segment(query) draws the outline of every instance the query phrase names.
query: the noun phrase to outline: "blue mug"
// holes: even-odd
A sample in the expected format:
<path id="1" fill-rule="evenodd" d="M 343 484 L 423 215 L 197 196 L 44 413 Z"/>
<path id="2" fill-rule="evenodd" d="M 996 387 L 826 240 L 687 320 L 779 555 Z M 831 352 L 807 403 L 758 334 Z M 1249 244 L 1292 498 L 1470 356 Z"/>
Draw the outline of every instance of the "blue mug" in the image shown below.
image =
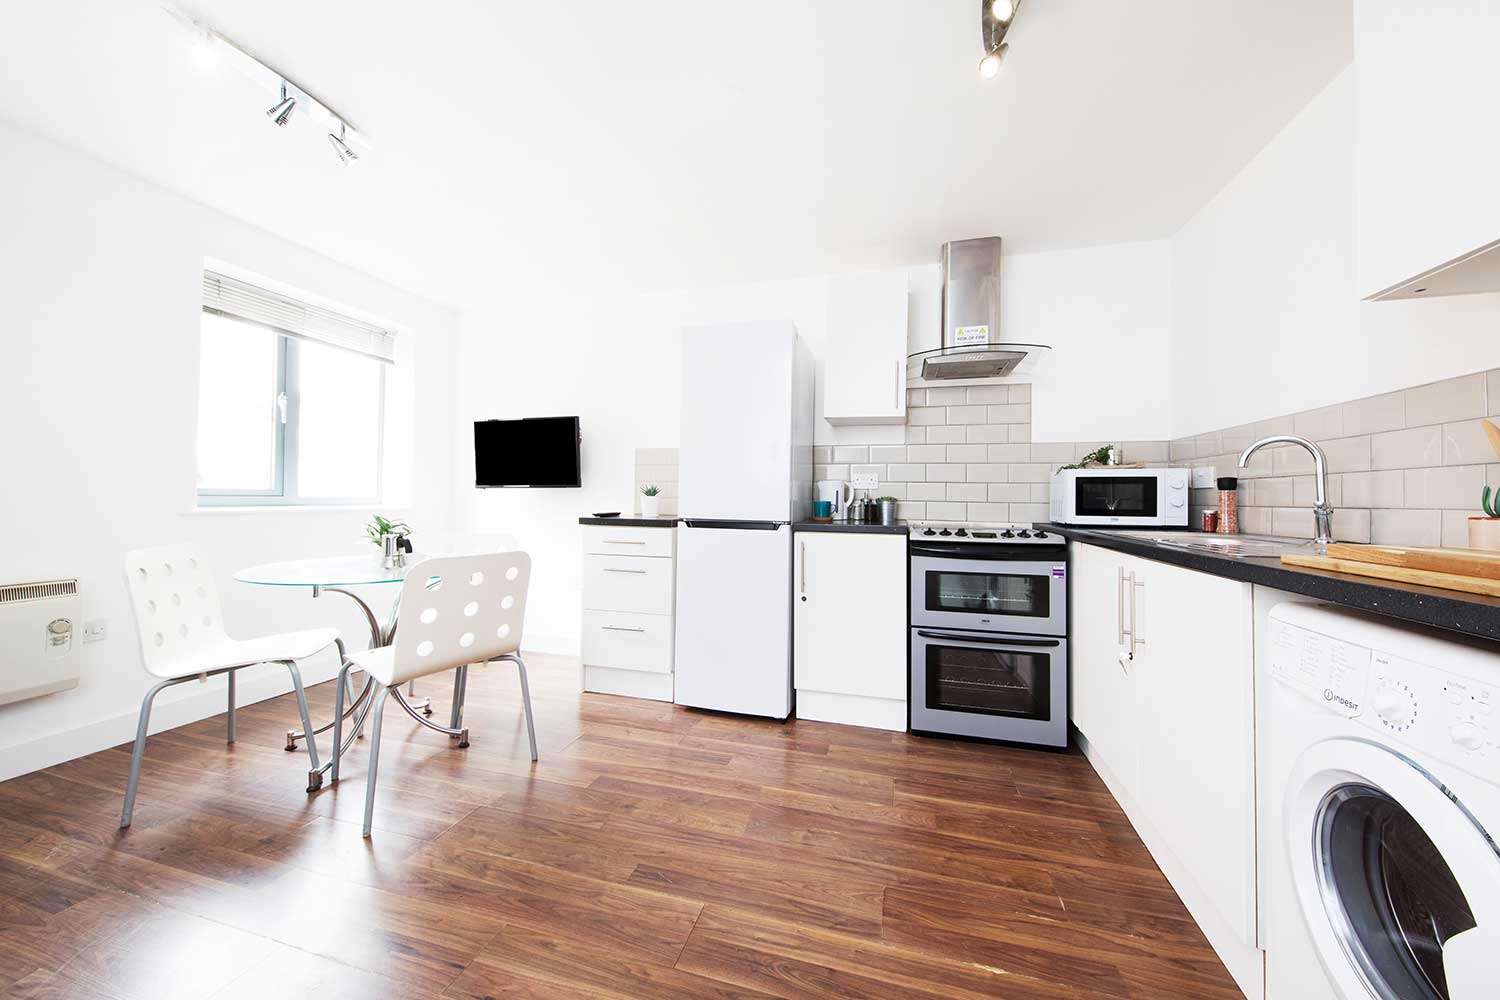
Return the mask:
<path id="1" fill-rule="evenodd" d="M 821 518 L 831 518 L 832 514 L 832 502 L 825 500 L 815 500 L 813 504 L 813 511 L 814 517 Z"/>

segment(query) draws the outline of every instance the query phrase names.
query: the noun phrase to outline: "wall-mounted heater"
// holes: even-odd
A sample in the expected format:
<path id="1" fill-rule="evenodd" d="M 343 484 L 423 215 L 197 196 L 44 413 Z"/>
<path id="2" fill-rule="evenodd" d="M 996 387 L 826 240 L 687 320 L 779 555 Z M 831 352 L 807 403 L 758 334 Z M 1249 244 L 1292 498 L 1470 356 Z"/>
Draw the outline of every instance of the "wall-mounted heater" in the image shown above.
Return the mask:
<path id="1" fill-rule="evenodd" d="M 0 585 L 0 705 L 77 687 L 79 679 L 80 647 L 82 638 L 81 603 L 76 578 L 28 583 Z"/>

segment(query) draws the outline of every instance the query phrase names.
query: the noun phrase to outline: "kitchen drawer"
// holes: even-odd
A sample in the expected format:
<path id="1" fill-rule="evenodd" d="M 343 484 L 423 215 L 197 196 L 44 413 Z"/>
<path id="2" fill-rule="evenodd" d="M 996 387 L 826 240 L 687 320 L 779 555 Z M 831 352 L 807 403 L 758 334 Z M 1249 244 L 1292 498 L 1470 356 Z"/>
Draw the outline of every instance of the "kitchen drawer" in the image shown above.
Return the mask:
<path id="1" fill-rule="evenodd" d="M 669 559 L 600 555 L 589 554 L 584 557 L 583 604 L 585 610 L 620 611 L 670 615 L 673 609 L 673 561 Z"/>
<path id="2" fill-rule="evenodd" d="M 673 619 L 671 615 L 628 613 L 601 611 L 585 611 L 583 615 L 582 658 L 585 665 L 661 673 L 670 673 L 672 669 Z"/>
<path id="3" fill-rule="evenodd" d="M 672 557 L 676 530 L 671 527 L 593 526 L 583 526 L 584 553 L 591 554 L 659 557 Z"/>

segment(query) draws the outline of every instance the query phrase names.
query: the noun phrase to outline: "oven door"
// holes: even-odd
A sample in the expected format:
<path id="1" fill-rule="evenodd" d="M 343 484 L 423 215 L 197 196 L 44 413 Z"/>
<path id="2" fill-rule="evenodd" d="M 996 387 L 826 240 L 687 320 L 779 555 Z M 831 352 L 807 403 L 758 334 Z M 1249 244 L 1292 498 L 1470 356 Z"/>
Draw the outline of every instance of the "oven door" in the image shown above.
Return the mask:
<path id="1" fill-rule="evenodd" d="M 965 558 L 922 554 L 928 546 L 912 546 L 910 625 L 1060 636 L 1066 635 L 1066 562 L 1060 548 L 1055 559 L 1037 560 L 1034 550 L 1023 560 Z"/>
<path id="2" fill-rule="evenodd" d="M 1067 745 L 1067 643 L 1061 639 L 915 628 L 911 629 L 911 728 L 917 731 L 961 735 L 1058 747 Z"/>

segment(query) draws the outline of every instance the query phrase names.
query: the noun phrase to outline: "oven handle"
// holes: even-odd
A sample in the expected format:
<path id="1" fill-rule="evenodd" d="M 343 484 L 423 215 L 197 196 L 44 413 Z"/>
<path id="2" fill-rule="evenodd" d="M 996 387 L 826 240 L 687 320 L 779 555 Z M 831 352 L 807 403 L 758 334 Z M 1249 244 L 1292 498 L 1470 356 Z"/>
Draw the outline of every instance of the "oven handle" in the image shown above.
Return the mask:
<path id="1" fill-rule="evenodd" d="M 960 636 L 949 633 L 932 632 L 918 629 L 916 635 L 926 638 L 995 645 L 1030 647 L 1056 647 L 1061 644 L 1059 640 L 1051 639 L 1034 639 L 964 635 Z"/>

